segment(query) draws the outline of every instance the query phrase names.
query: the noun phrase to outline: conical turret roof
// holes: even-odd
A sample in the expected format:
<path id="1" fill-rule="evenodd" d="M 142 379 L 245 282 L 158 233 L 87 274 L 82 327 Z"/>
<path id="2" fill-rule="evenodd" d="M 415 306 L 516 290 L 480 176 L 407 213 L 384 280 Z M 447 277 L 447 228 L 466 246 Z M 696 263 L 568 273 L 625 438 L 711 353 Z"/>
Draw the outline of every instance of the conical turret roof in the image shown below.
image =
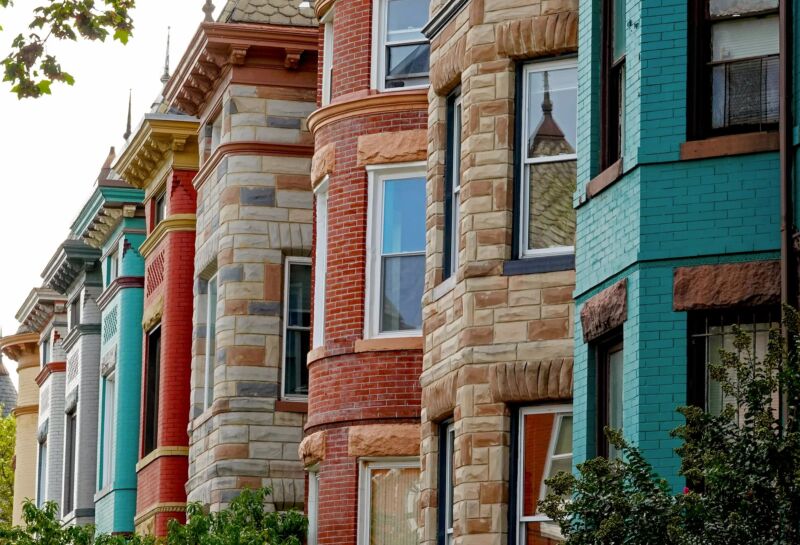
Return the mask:
<path id="1" fill-rule="evenodd" d="M 2 354 L 0 352 L 0 406 L 2 406 L 2 416 L 5 417 L 16 407 L 17 399 L 17 393 L 8 371 L 3 362 Z"/>

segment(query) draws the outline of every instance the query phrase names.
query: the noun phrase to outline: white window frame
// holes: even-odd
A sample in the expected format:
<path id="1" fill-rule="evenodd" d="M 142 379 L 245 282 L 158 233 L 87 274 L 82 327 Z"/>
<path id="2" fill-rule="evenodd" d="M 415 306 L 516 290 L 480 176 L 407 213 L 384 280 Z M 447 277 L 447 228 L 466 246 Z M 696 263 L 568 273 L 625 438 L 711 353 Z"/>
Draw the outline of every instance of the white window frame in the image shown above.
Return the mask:
<path id="1" fill-rule="evenodd" d="M 382 165 L 372 165 L 366 167 L 368 174 L 368 207 L 366 251 L 367 255 L 366 270 L 366 281 L 364 338 L 386 338 L 415 337 L 422 336 L 422 329 L 385 332 L 380 331 L 381 298 L 380 294 L 381 286 L 381 259 L 383 218 L 382 213 L 383 200 L 382 183 L 388 179 L 394 180 L 416 178 L 427 178 L 425 161 Z M 424 209 L 420 214 L 425 214 Z"/>
<path id="2" fill-rule="evenodd" d="M 108 265 L 108 270 L 107 281 L 106 286 L 108 286 L 115 280 L 119 277 L 120 270 L 119 263 L 119 253 L 118 248 L 115 247 L 108 255 L 107 261 Z"/>
<path id="3" fill-rule="evenodd" d="M 296 394 L 287 394 L 286 389 L 286 381 L 287 363 L 286 358 L 287 352 L 286 348 L 287 332 L 290 329 L 300 331 L 308 331 L 311 335 L 311 328 L 296 326 L 288 326 L 289 303 L 290 269 L 292 265 L 305 265 L 311 267 L 311 259 L 307 257 L 286 257 L 284 265 L 283 308 L 282 347 L 281 372 L 281 398 L 291 400 L 306 400 L 309 396 Z"/>
<path id="4" fill-rule="evenodd" d="M 332 94 L 332 77 L 333 63 L 334 41 L 334 28 L 335 6 L 330 8 L 326 14 L 319 21 L 323 26 L 323 31 L 324 35 L 323 40 L 323 67 L 322 80 L 321 105 L 326 106 L 331 102 Z"/>
<path id="5" fill-rule="evenodd" d="M 544 514 L 524 516 L 524 499 L 523 495 L 524 479 L 525 446 L 524 433 L 525 416 L 536 414 L 554 414 L 554 430 L 559 432 L 561 423 L 565 416 L 573 416 L 573 406 L 569 404 L 560 404 L 558 405 L 547 405 L 524 407 L 519 410 L 517 435 L 518 439 L 518 449 L 514 454 L 517 458 L 517 480 L 515 484 L 516 504 L 516 514 L 515 518 L 517 538 L 516 545 L 526 545 L 525 533 L 523 529 L 525 524 L 539 522 L 554 522 Z M 540 495 L 538 502 L 545 497 L 544 479 L 547 479 L 551 467 L 558 434 L 553 432 L 550 438 L 545 465 L 543 472 L 543 481 L 540 487 Z M 574 446 L 570 457 L 574 456 Z"/>
<path id="6" fill-rule="evenodd" d="M 522 95 L 518 101 L 522 114 L 522 128 L 517 152 L 520 158 L 520 219 L 519 254 L 521 258 L 553 256 L 574 254 L 575 250 L 574 246 L 564 246 L 532 250 L 528 248 L 529 244 L 530 185 L 528 172 L 532 165 L 558 162 L 577 161 L 577 153 L 529 159 L 527 146 L 529 115 L 528 107 L 529 101 L 528 76 L 532 73 L 573 68 L 577 69 L 577 58 L 539 62 L 531 62 L 524 65 L 522 71 Z"/>
<path id="7" fill-rule="evenodd" d="M 41 508 L 47 500 L 48 493 L 47 492 L 49 464 L 48 456 L 49 446 L 49 434 L 38 444 L 37 461 L 36 505 Z"/>
<path id="8" fill-rule="evenodd" d="M 325 303 L 327 267 L 328 239 L 328 189 L 329 179 L 327 175 L 315 190 L 316 231 L 314 269 L 313 319 L 312 328 L 312 349 L 323 347 L 325 343 Z"/>
<path id="9" fill-rule="evenodd" d="M 388 31 L 388 0 L 373 0 L 372 43 L 371 87 L 382 92 L 391 92 L 430 88 L 430 83 L 420 85 L 397 87 L 386 87 L 386 72 L 387 60 L 386 49 L 387 45 L 401 45 L 406 42 L 393 42 L 387 43 L 386 39 L 386 35 Z"/>
<path id="10" fill-rule="evenodd" d="M 462 96 L 460 90 L 453 103 L 453 115 L 450 120 L 451 126 L 447 128 L 452 134 L 452 149 L 448 150 L 451 169 L 450 176 L 451 192 L 449 196 L 451 200 L 451 215 L 449 228 L 450 232 L 450 276 L 455 277 L 457 273 L 459 264 L 459 255 L 461 184 L 461 156 L 462 144 L 461 139 L 463 123 Z"/>
<path id="11" fill-rule="evenodd" d="M 218 273 L 214 273 L 206 282 L 205 321 L 205 351 L 203 373 L 203 411 L 207 410 L 213 405 L 214 395 L 214 376 L 216 352 L 216 343 L 215 334 L 211 335 L 211 322 L 212 310 L 215 323 L 217 316 L 217 307 L 219 299 L 218 290 Z M 212 302 L 211 291 L 212 283 L 216 285 L 215 291 L 217 296 Z M 214 330 L 216 333 L 216 322 Z"/>
<path id="12" fill-rule="evenodd" d="M 357 534 L 357 545 L 370 545 L 370 537 L 371 477 L 371 469 L 418 468 L 421 472 L 421 465 L 418 457 L 393 457 L 389 458 L 364 458 L 359 460 L 358 505 Z"/>
<path id="13" fill-rule="evenodd" d="M 444 514 L 445 530 L 445 543 L 449 545 L 454 542 L 454 524 L 453 517 L 454 509 L 449 508 L 453 502 L 453 498 L 455 486 L 453 471 L 455 448 L 455 423 L 451 422 L 444 427 L 444 431 L 446 435 L 444 443 L 445 449 L 442 454 L 445 462 L 439 465 L 445 470 L 444 479 L 445 488 L 444 493 L 444 503 L 443 505 L 446 510 Z M 453 442 L 451 443 L 450 438 L 452 432 L 453 434 Z"/>
<path id="14" fill-rule="evenodd" d="M 308 468 L 308 480 L 309 484 L 308 493 L 308 505 L 307 509 L 308 515 L 307 545 L 317 545 L 318 541 L 319 517 L 319 487 L 320 469 L 318 464 Z"/>
<path id="15" fill-rule="evenodd" d="M 48 364 L 51 357 L 50 334 L 48 331 L 47 336 L 42 339 L 40 343 L 40 362 L 42 367 Z"/>
<path id="16" fill-rule="evenodd" d="M 113 456 L 115 441 L 115 427 L 116 405 L 117 400 L 115 383 L 116 373 L 111 373 L 103 379 L 103 392 L 102 417 L 103 421 L 102 430 L 102 447 L 101 470 L 99 477 L 98 491 L 110 487 L 113 483 L 114 469 Z"/>

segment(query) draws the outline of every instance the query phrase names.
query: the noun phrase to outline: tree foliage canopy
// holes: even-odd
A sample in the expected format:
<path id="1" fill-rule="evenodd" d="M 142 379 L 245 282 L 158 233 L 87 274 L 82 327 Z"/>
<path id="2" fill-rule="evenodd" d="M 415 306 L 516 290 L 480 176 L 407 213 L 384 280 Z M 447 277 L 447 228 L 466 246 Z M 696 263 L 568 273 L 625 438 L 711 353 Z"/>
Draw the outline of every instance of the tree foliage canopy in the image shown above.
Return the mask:
<path id="1" fill-rule="evenodd" d="M 637 448 L 627 444 L 619 432 L 606 429 L 609 440 L 624 453 L 621 459 L 611 460 L 596 458 L 579 465 L 577 477 L 563 473 L 548 481 L 554 492 L 544 502 L 541 510 L 558 523 L 568 545 L 626 544 L 634 545 L 772 545 L 800 543 L 800 432 L 798 428 L 798 410 L 800 398 L 800 371 L 798 314 L 787 308 L 784 317 L 788 337 L 785 343 L 779 331 L 771 331 L 767 356 L 758 362 L 751 350 L 751 338 L 737 329 L 734 352 L 722 352 L 721 364 L 710 367 L 711 376 L 721 384 L 725 394 L 736 401 L 716 416 L 695 407 L 678 408 L 686 423 L 671 433 L 683 442 L 677 451 L 681 459 L 681 473 L 689 484 L 682 493 L 674 494 L 665 480 L 658 476 Z M 791 351 L 784 349 L 789 342 L 796 348 Z M 778 411 L 779 399 L 786 410 Z"/>
<path id="2" fill-rule="evenodd" d="M 130 12 L 135 6 L 135 0 L 46 0 L 43 6 L 35 7 L 29 33 L 16 36 L 12 43 L 12 50 L 2 62 L 3 70 L 3 81 L 11 83 L 12 91 L 20 98 L 36 98 L 51 92 L 50 87 L 55 81 L 72 85 L 75 79 L 62 68 L 56 57 L 47 52 L 46 45 L 49 39 L 76 41 L 80 38 L 93 41 L 105 41 L 110 34 L 113 39 L 125 44 L 133 33 L 133 23 Z M 13 0 L 0 0 L 0 7 L 13 6 Z"/>
<path id="3" fill-rule="evenodd" d="M 4 417 L 0 417 L 0 526 L 6 524 L 11 524 L 13 505 L 13 491 L 14 481 L 13 460 L 15 448 L 16 424 L 16 419 L 11 415 Z M 0 415 L 2 412 L 2 406 L 0 406 Z"/>

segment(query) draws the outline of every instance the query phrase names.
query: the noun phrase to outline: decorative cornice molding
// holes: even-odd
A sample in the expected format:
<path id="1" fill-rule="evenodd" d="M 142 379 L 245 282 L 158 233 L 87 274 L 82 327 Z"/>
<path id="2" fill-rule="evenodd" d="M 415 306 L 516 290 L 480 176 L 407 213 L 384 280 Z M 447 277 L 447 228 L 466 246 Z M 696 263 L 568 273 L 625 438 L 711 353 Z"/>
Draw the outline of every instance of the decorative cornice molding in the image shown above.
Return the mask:
<path id="1" fill-rule="evenodd" d="M 52 374 L 61 373 L 66 372 L 66 362 L 51 362 L 44 365 L 41 371 L 37 376 L 35 380 L 37 384 L 41 387 L 44 383 Z"/>
<path id="2" fill-rule="evenodd" d="M 98 308 L 102 311 L 112 301 L 121 290 L 135 288 L 144 288 L 144 277 L 138 276 L 123 276 L 115 279 L 104 291 L 97 299 Z"/>
<path id="3" fill-rule="evenodd" d="M 101 332 L 101 324 L 78 324 L 71 329 L 63 340 L 63 347 L 65 351 L 69 352 L 83 335 L 99 335 Z"/>
<path id="4" fill-rule="evenodd" d="M 18 363 L 18 371 L 39 365 L 38 358 L 34 358 L 38 353 L 39 334 L 34 332 L 23 333 L 0 338 L 0 350 L 10 358 Z"/>
<path id="5" fill-rule="evenodd" d="M 37 404 L 35 405 L 19 406 L 12 410 L 11 414 L 16 418 L 27 415 L 38 415 L 39 409 L 39 405 Z"/>
<path id="6" fill-rule="evenodd" d="M 66 299 L 62 295 L 55 291 L 44 287 L 32 289 L 17 313 L 16 318 L 27 331 L 41 333 L 45 326 L 55 314 L 65 312 Z"/>
<path id="7" fill-rule="evenodd" d="M 202 167 L 193 180 L 195 188 L 200 188 L 217 167 L 223 159 L 230 156 L 243 155 L 273 156 L 284 157 L 312 157 L 314 153 L 314 146 L 294 144 L 278 144 L 254 141 L 230 142 L 220 145 Z"/>
<path id="8" fill-rule="evenodd" d="M 427 88 L 418 90 L 384 93 L 362 96 L 342 100 L 332 103 L 313 112 L 308 119 L 309 130 L 314 134 L 328 124 L 360 116 L 418 110 L 423 110 L 427 112 L 428 107 Z"/>
<path id="9" fill-rule="evenodd" d="M 162 293 L 154 302 L 146 306 L 143 313 L 142 326 L 144 331 L 148 332 L 154 328 L 160 321 L 163 315 L 164 298 Z"/>
<path id="10" fill-rule="evenodd" d="M 135 516 L 134 525 L 138 526 L 148 519 L 159 513 L 185 512 L 187 504 L 182 502 L 163 502 L 152 505 L 143 512 Z"/>
<path id="11" fill-rule="evenodd" d="M 140 245 L 139 252 L 146 259 L 152 252 L 165 238 L 170 232 L 189 231 L 195 231 L 196 227 L 196 214 L 176 214 L 161 221 L 142 244 Z"/>
<path id="12" fill-rule="evenodd" d="M 166 163 L 171 163 L 173 168 L 197 168 L 199 160 L 197 142 L 197 134 L 199 127 L 199 122 L 196 118 L 184 115 L 164 114 L 147 114 L 133 138 L 123 152 L 114 168 L 129 184 L 141 189 L 146 189 L 151 184 L 160 181 L 153 179 Z"/>
<path id="13" fill-rule="evenodd" d="M 48 264 L 42 275 L 46 286 L 62 294 L 66 294 L 70 286 L 83 270 L 92 271 L 98 266 L 101 253 L 99 249 L 91 247 L 82 240 L 67 239 L 59 248 Z"/>

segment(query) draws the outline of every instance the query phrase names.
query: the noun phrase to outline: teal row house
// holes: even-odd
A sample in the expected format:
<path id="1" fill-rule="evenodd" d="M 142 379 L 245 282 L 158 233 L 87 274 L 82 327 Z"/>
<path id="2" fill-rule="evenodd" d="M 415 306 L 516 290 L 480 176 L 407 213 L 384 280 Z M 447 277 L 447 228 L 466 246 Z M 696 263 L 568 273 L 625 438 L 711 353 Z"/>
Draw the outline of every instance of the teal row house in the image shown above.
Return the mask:
<path id="1" fill-rule="evenodd" d="M 138 451 L 141 393 L 143 288 L 144 284 L 144 261 L 138 250 L 146 235 L 143 201 L 144 193 L 119 179 L 110 167 L 113 157 L 113 149 L 90 198 L 73 226 L 73 232 L 80 233 L 89 245 L 101 250 L 103 290 L 97 301 L 101 314 L 101 334 L 97 453 L 95 512 L 95 524 L 98 533 L 120 534 L 133 533 L 137 490 L 136 467 Z"/>
<path id="2" fill-rule="evenodd" d="M 683 422 L 675 407 L 692 403 L 716 412 L 727 402 L 718 385 L 707 375 L 708 364 L 719 357 L 719 348 L 731 345 L 733 324 L 750 330 L 756 354 L 765 351 L 768 330 L 779 321 L 780 285 L 780 217 L 778 52 L 778 1 L 686 0 L 580 0 L 578 139 L 578 181 L 574 204 L 577 211 L 574 409 L 574 463 L 596 456 L 616 456 L 602 432 L 605 426 L 620 428 L 676 490 L 684 486 L 670 431 Z"/>

